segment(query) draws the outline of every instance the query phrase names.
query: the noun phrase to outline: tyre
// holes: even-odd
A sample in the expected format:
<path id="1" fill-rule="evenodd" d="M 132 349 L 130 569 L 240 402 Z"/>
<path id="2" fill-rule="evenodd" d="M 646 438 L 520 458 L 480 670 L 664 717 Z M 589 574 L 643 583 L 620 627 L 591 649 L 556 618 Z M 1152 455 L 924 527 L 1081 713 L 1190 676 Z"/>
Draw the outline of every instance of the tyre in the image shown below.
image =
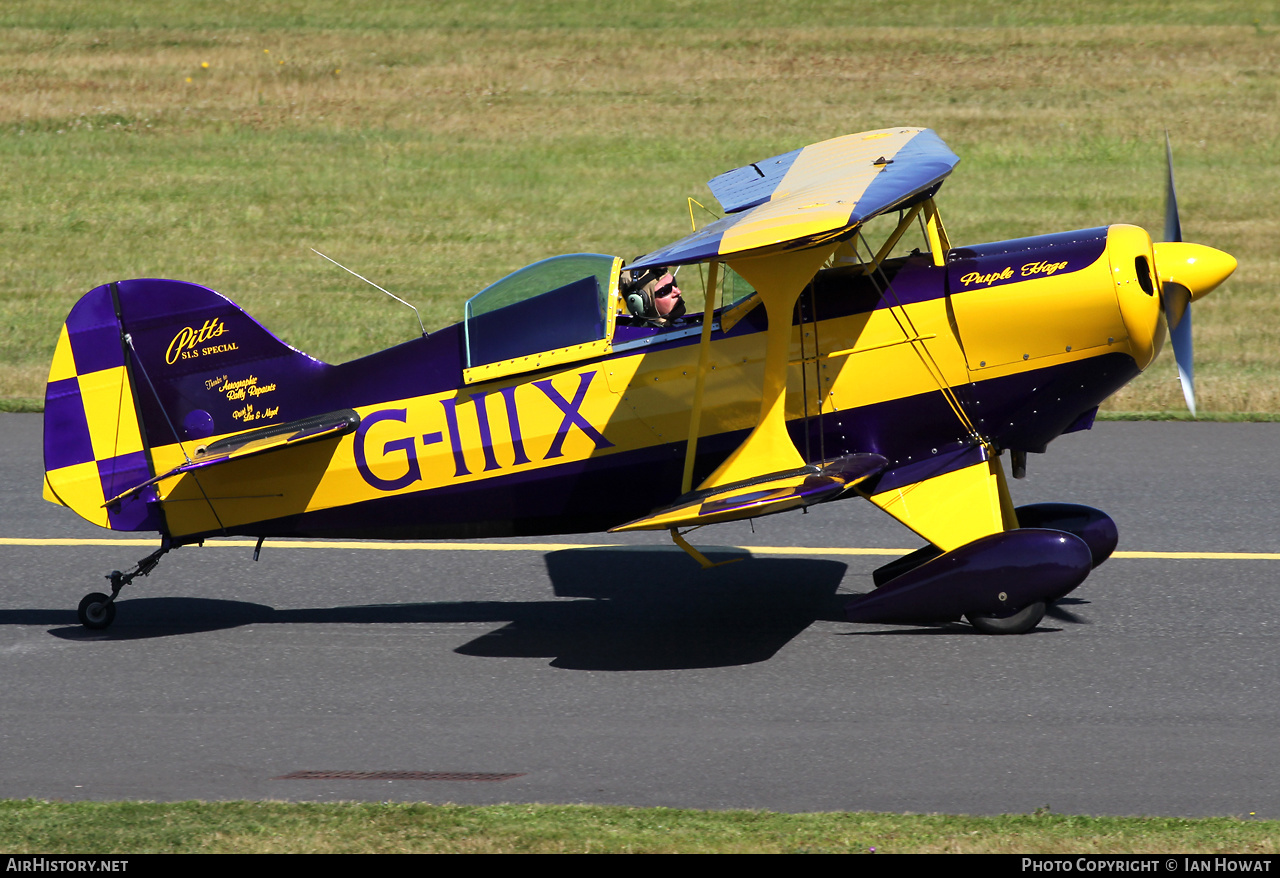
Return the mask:
<path id="1" fill-rule="evenodd" d="M 85 627 L 92 630 L 101 630 L 110 626 L 114 620 L 116 611 L 114 603 L 107 595 L 100 593 L 90 593 L 83 598 L 78 607 L 77 613 L 80 623 Z"/>
<path id="2" fill-rule="evenodd" d="M 967 614 L 966 618 L 975 629 L 984 634 L 1022 634 L 1035 628 L 1043 618 L 1047 610 L 1045 602 L 1036 602 L 1010 615 L 1001 617 L 973 614 Z"/>

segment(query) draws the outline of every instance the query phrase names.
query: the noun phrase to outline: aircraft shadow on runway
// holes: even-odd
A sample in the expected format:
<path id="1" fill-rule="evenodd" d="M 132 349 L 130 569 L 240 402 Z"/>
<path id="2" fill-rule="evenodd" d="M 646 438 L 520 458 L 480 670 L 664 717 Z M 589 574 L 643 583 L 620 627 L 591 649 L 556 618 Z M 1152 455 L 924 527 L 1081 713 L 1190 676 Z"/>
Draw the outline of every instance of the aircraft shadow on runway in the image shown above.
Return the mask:
<path id="1" fill-rule="evenodd" d="M 67 640 L 83 641 L 148 639 L 228 629 L 253 624 L 304 624 L 507 623 L 454 650 L 469 656 L 549 657 L 556 667 L 603 670 L 662 669 L 729 666 L 764 661 L 816 620 L 842 620 L 841 607 L 851 596 L 837 593 L 847 565 L 824 559 L 752 557 L 747 550 L 734 548 L 705 550 L 712 562 L 733 562 L 704 571 L 681 551 L 668 547 L 583 547 L 552 552 L 544 557 L 556 599 L 543 601 L 445 601 L 280 610 L 253 602 L 184 597 L 122 598 L 116 622 L 107 631 L 87 631 L 76 622 L 74 610 L 0 610 L 0 624 L 57 625 L 49 634 Z"/>
<path id="2" fill-rule="evenodd" d="M 703 550 L 709 559 L 723 566 L 703 570 L 682 553 L 665 547 L 604 547 L 561 550 L 545 556 L 547 570 L 557 597 L 586 599 L 569 603 L 573 619 L 563 612 L 528 614 L 459 648 L 461 654 L 495 656 L 554 656 L 553 667 L 610 670 L 665 669 L 730 666 L 764 661 L 816 621 L 842 619 L 841 608 L 848 596 L 836 594 L 847 569 L 844 563 L 823 559 L 753 557 L 744 549 Z"/>
<path id="3" fill-rule="evenodd" d="M 555 667 L 597 670 L 681 669 L 730 666 L 764 661 L 816 621 L 844 621 L 842 608 L 855 594 L 837 592 L 848 569 L 844 563 L 825 559 L 754 557 L 744 548 L 705 549 L 706 556 L 721 565 L 704 571 L 680 551 L 665 547 L 583 547 L 550 552 L 544 558 L 556 601 L 442 601 L 280 610 L 252 602 L 183 597 L 123 599 L 116 623 L 107 631 L 89 632 L 77 624 L 74 610 L 0 610 L 0 624 L 53 624 L 52 636 L 79 641 L 148 639 L 227 629 L 253 624 L 392 624 L 507 623 L 455 649 L 458 654 L 483 657 L 547 657 Z M 966 625 L 927 628 L 871 628 L 847 633 L 888 634 L 942 634 L 973 633 Z M 1083 622 L 1060 604 L 1049 611 L 1060 622 Z"/>

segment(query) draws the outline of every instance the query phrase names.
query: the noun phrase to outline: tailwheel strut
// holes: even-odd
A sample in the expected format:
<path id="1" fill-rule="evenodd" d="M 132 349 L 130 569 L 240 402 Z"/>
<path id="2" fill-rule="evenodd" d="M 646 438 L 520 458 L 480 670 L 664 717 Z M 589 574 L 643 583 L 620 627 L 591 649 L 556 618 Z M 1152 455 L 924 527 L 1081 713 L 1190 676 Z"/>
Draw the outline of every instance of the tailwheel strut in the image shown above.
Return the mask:
<path id="1" fill-rule="evenodd" d="M 133 570 L 126 573 L 116 570 L 105 576 L 111 582 L 111 594 L 107 595 L 99 592 L 90 593 L 83 598 L 77 608 L 77 616 L 83 626 L 92 630 L 102 630 L 110 626 L 114 620 L 116 612 L 115 601 L 122 588 L 139 576 L 146 576 L 156 567 L 161 557 L 181 544 L 175 544 L 166 535 L 158 549 L 139 561 Z"/>

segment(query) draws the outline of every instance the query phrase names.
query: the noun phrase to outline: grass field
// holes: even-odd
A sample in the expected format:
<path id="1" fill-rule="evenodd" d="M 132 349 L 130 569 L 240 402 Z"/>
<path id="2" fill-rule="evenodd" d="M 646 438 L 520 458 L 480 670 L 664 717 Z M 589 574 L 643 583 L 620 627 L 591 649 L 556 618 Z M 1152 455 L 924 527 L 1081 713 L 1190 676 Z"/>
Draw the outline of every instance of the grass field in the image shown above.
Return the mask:
<path id="1" fill-rule="evenodd" d="M 899 124 L 933 126 L 963 159 L 939 199 L 954 243 L 968 243 L 1125 220 L 1158 231 L 1162 224 L 1163 129 L 1172 131 L 1186 236 L 1236 254 L 1241 268 L 1224 287 L 1195 307 L 1200 408 L 1213 412 L 1280 412 L 1280 358 L 1271 342 L 1280 312 L 1276 291 L 1280 174 L 1280 12 L 1274 4 L 1239 0 L 1166 4 L 1149 0 L 952 4 L 934 0 L 884 10 L 876 3 L 654 2 L 380 3 L 10 0 L 0 16 L 0 398 L 39 398 L 58 327 L 74 299 L 99 282 L 158 275 L 198 281 L 229 295 L 293 345 L 329 361 L 344 361 L 412 336 L 413 314 L 309 252 L 321 250 L 419 305 L 430 328 L 458 320 L 464 299 L 509 271 L 546 255 L 589 250 L 635 256 L 684 234 L 689 195 L 711 204 L 703 181 L 731 167 L 842 133 Z M 1167 358 L 1109 403 L 1116 410 L 1159 412 L 1183 407 L 1172 364 Z"/>
<path id="2" fill-rule="evenodd" d="M 1105 854 L 1126 853 L 1232 853 L 1274 856 L 1280 846 L 1280 823 L 1246 818 L 1101 818 L 1055 815 L 1044 809 L 1036 814 L 983 817 L 857 813 L 782 814 L 748 811 L 714 812 L 653 808 L 523 805 L 484 806 L 358 803 L 328 804 L 244 803 L 65 803 L 0 801 L 0 847 L 10 855 L 29 853 L 392 853 L 1041 853 Z"/>

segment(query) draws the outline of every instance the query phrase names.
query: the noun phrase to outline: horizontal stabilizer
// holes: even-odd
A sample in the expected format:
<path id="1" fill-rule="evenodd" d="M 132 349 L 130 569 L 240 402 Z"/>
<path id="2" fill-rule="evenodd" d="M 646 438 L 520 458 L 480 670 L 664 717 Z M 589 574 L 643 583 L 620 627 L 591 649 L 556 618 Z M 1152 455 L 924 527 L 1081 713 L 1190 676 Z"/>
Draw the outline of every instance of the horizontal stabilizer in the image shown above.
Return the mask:
<path id="1" fill-rule="evenodd" d="M 760 517 L 835 499 L 850 488 L 888 467 L 887 459 L 877 454 L 854 454 L 838 458 L 824 465 L 808 465 L 798 469 L 765 475 L 744 481 L 686 494 L 670 505 L 634 521 L 613 528 L 609 531 L 658 530 L 696 526 Z"/>
<path id="2" fill-rule="evenodd" d="M 353 432 L 360 423 L 360 415 L 353 410 L 347 409 L 277 425 L 252 430 L 217 441 L 201 449 L 188 461 L 162 474 L 156 476 L 108 500 L 104 506 L 116 504 L 161 481 L 193 471 L 245 458 Z"/>

